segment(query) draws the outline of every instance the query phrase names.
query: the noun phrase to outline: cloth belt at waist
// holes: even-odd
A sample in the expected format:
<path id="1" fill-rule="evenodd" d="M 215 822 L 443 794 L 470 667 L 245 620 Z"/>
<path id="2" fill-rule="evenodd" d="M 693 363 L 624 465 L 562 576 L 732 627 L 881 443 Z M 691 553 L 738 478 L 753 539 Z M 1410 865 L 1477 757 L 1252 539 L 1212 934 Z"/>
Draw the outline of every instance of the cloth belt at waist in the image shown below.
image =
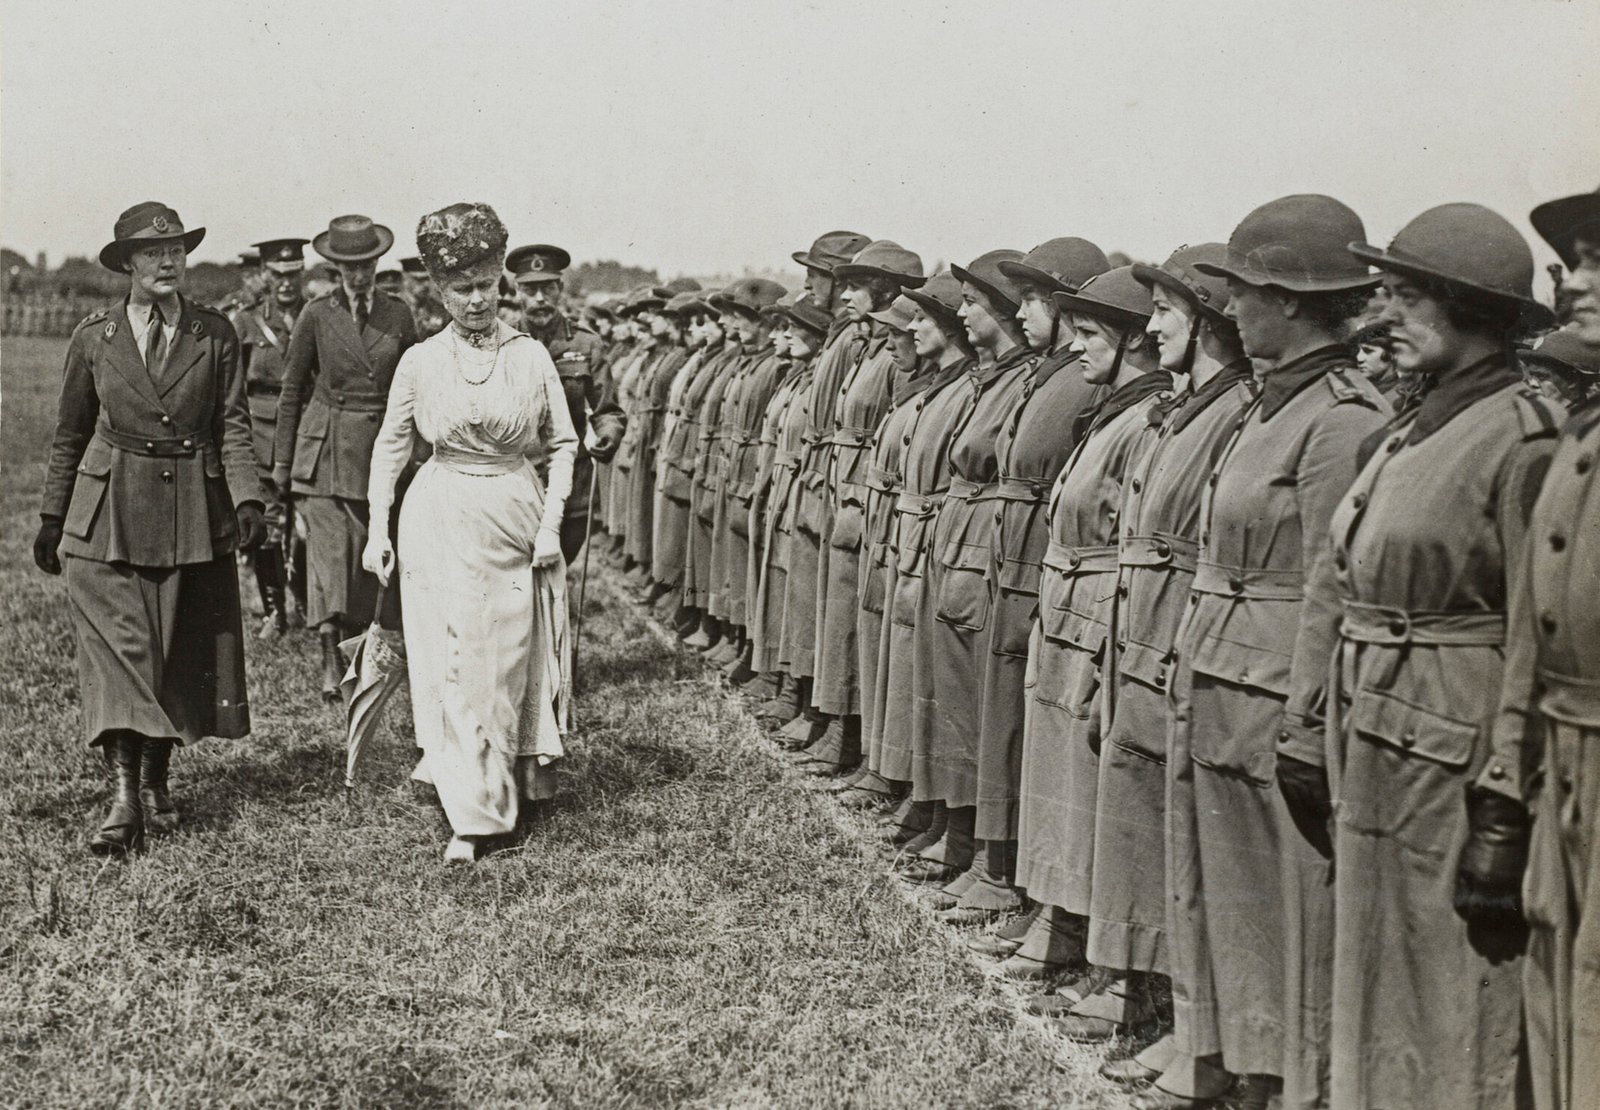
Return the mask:
<path id="1" fill-rule="evenodd" d="M 526 456 L 519 454 L 493 454 L 481 453 L 443 446 L 436 446 L 431 461 L 450 471 L 471 476 L 492 476 L 512 473 L 520 470 L 530 461 Z"/>
<path id="2" fill-rule="evenodd" d="M 826 441 L 836 446 L 863 446 L 870 445 L 875 437 L 875 429 L 867 429 L 842 427 L 836 429 L 828 436 Z"/>
<path id="3" fill-rule="evenodd" d="M 1240 568 L 1200 560 L 1197 565 L 1193 588 L 1197 592 L 1233 597 L 1266 600 L 1301 600 L 1303 596 L 1303 573 L 1298 569 Z"/>
<path id="4" fill-rule="evenodd" d="M 875 490 L 886 493 L 893 491 L 899 480 L 900 475 L 897 470 L 889 469 L 876 466 L 870 466 L 866 479 L 866 485 Z"/>
<path id="5" fill-rule="evenodd" d="M 895 505 L 895 512 L 919 516 L 931 515 L 944 499 L 944 494 L 920 494 L 903 491 L 898 494 Z"/>
<path id="6" fill-rule="evenodd" d="M 210 432 L 166 437 L 148 437 L 119 432 L 101 424 L 96 427 L 95 435 L 110 445 L 126 452 L 149 457 L 173 457 L 192 456 L 211 445 Z"/>
<path id="7" fill-rule="evenodd" d="M 1151 535 L 1147 536 L 1124 536 L 1118 558 L 1122 564 L 1133 566 L 1168 566 L 1191 573 L 1195 570 L 1198 547 L 1193 540 L 1173 536 Z"/>
<path id="8" fill-rule="evenodd" d="M 956 476 L 952 476 L 949 481 L 948 496 L 952 498 L 971 499 L 993 493 L 997 483 L 978 483 Z"/>
<path id="9" fill-rule="evenodd" d="M 334 391 L 326 387 L 319 380 L 314 389 L 314 395 L 331 407 L 342 411 L 363 412 L 384 412 L 387 405 L 387 395 Z"/>
<path id="10" fill-rule="evenodd" d="M 1490 646 L 1503 644 L 1505 636 L 1505 616 L 1498 612 L 1444 612 L 1410 611 L 1384 606 L 1366 604 L 1346 600 L 1344 604 L 1344 615 L 1341 627 L 1342 638 L 1353 642 L 1388 645 L 1417 644 L 1431 645 Z"/>
<path id="11" fill-rule="evenodd" d="M 1545 715 L 1556 720 L 1586 728 L 1600 728 L 1600 679 L 1566 675 L 1541 667 L 1538 672 L 1543 689 L 1538 708 Z"/>
<path id="12" fill-rule="evenodd" d="M 1118 549 L 1114 546 L 1077 546 L 1050 540 L 1043 561 L 1043 565 L 1064 575 L 1071 576 L 1115 572 L 1118 567 Z"/>
<path id="13" fill-rule="evenodd" d="M 772 461 L 772 466 L 793 469 L 799 466 L 803 457 L 801 453 L 775 450 Z"/>
<path id="14" fill-rule="evenodd" d="M 1051 494 L 1053 483 L 1048 481 L 1016 477 L 1001 477 L 995 485 L 996 496 L 1003 500 L 1042 504 L 1046 502 Z"/>

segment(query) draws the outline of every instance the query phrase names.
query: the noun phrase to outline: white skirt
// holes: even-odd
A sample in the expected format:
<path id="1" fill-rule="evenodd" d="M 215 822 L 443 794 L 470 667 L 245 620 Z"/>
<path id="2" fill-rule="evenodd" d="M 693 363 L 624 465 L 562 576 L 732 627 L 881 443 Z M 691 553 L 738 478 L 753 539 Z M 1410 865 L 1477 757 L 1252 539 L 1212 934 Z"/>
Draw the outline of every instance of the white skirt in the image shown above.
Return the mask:
<path id="1" fill-rule="evenodd" d="M 479 459 L 470 463 L 443 461 L 438 453 L 420 471 L 404 497 L 400 518 L 398 554 L 409 678 L 417 743 L 423 752 L 413 778 L 434 785 L 456 836 L 487 836 L 509 832 L 515 825 L 520 797 L 546 798 L 555 791 L 555 761 L 561 757 L 568 712 L 570 664 L 564 566 L 533 568 L 533 546 L 543 510 L 544 488 L 531 462 L 521 457 Z"/>

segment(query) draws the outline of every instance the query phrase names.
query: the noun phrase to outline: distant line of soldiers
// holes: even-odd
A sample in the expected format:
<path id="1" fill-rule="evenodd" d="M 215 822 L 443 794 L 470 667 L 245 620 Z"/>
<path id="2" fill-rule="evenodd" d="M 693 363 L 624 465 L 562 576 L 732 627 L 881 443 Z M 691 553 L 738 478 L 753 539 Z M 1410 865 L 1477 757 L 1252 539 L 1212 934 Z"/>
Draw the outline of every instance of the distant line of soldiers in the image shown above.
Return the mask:
<path id="1" fill-rule="evenodd" d="M 1475 204 L 1444 205 L 1419 215 L 1385 249 L 1369 245 L 1358 214 L 1325 195 L 1286 196 L 1250 212 L 1227 242 L 1180 247 L 1161 265 L 1116 266 L 1081 237 L 992 252 L 930 278 L 915 252 L 850 231 L 829 232 L 793 257 L 807 271 L 803 296 L 751 279 L 714 292 L 688 285 L 638 290 L 615 307 L 607 355 L 629 426 L 601 480 L 607 547 L 645 603 L 750 695 L 797 767 L 852 806 L 877 807 L 896 868 L 954 924 L 988 924 L 968 942 L 1005 976 L 1049 985 L 1030 1005 L 1075 1041 L 1106 1041 L 1166 1019 L 1172 1031 L 1104 1069 L 1145 1107 L 1245 1106 L 1576 1107 L 1600 1087 L 1600 1016 L 1591 879 L 1600 768 L 1600 529 L 1593 500 L 1600 342 L 1600 193 L 1542 205 L 1532 219 L 1567 264 L 1560 331 L 1534 295 L 1532 250 L 1505 219 Z"/>

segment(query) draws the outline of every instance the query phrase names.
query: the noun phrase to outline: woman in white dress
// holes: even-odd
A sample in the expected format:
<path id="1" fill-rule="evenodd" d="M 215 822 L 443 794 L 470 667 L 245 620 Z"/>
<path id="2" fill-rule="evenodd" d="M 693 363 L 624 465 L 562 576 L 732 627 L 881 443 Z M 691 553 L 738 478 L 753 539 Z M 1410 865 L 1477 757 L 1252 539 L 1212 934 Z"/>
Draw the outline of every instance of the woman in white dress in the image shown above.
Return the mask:
<path id="1" fill-rule="evenodd" d="M 399 522 L 398 562 L 415 730 L 422 756 L 413 778 L 434 784 L 454 834 L 443 855 L 447 863 L 472 862 L 488 840 L 514 830 L 521 800 L 551 797 L 565 724 L 569 664 L 560 528 L 578 443 L 554 364 L 543 344 L 501 323 L 495 310 L 507 239 L 506 228 L 487 204 L 456 204 L 422 218 L 417 233 L 419 252 L 452 320 L 452 325 L 406 352 L 397 369 L 369 471 L 370 537 L 362 562 L 386 584 L 396 567 L 396 553 L 386 537 L 395 484 L 420 437 L 434 449 L 405 494 Z"/>

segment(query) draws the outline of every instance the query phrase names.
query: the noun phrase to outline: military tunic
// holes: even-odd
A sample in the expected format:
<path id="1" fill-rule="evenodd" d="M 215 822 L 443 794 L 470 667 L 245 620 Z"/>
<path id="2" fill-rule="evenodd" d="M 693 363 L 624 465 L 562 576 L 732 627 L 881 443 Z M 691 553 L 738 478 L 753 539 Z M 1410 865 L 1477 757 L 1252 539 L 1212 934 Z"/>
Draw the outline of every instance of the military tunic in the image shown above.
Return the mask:
<path id="1" fill-rule="evenodd" d="M 1329 769 L 1335 797 L 1336 945 L 1333 951 L 1333 1106 L 1342 1108 L 1382 1106 L 1511 1108 L 1519 1105 L 1520 960 L 1482 949 L 1452 906 L 1456 864 L 1467 835 L 1466 789 L 1486 767 L 1502 677 L 1508 578 L 1525 552 L 1528 522 L 1564 413 L 1523 384 L 1499 355 L 1437 383 L 1412 413 L 1393 424 L 1332 515 L 1332 554 L 1310 583 L 1307 616 L 1326 610 L 1338 625 L 1335 686 L 1327 692 Z M 1282 750 L 1316 763 L 1322 738 L 1307 719 L 1324 701 L 1316 676 L 1297 670 Z"/>
<path id="2" fill-rule="evenodd" d="M 1524 973 L 1524 1000 L 1535 1103 L 1539 1110 L 1566 1110 L 1579 1106 L 1582 1093 L 1600 1090 L 1600 867 L 1600 652 L 1600 548 L 1594 526 L 1600 515 L 1595 474 L 1600 448 L 1600 400 L 1576 408 L 1561 435 L 1528 530 L 1524 557 L 1511 567 L 1505 671 L 1500 708 L 1492 734 L 1493 754 L 1476 785 L 1526 803 L 1534 814 L 1533 842 L 1523 892 L 1525 914 L 1532 927 Z"/>
<path id="3" fill-rule="evenodd" d="M 929 569 L 933 562 L 933 527 L 950 480 L 949 445 L 979 394 L 981 376 L 972 360 L 963 359 L 940 371 L 928 388 L 910 403 L 916 411 L 911 427 L 902 435 L 902 451 L 886 563 L 885 602 L 871 718 L 863 721 L 863 744 L 869 769 L 894 782 L 912 781 L 913 720 L 916 691 L 932 684 L 932 675 L 919 679 L 915 671 L 917 622 L 923 609 Z"/>
<path id="4" fill-rule="evenodd" d="M 713 613 L 741 628 L 750 622 L 749 564 L 753 537 L 760 536 L 749 528 L 758 476 L 762 467 L 762 434 L 769 403 L 789 369 L 789 360 L 770 351 L 757 358 L 745 372 L 725 422 L 728 447 L 726 469 L 718 501 L 720 514 L 714 530 L 713 585 Z"/>
<path id="5" fill-rule="evenodd" d="M 1100 675 L 1116 597 L 1117 547 L 1122 520 L 1123 481 L 1130 464 L 1154 433 L 1150 413 L 1171 385 L 1171 376 L 1161 370 L 1138 376 L 1107 397 L 1090 422 L 1082 441 L 1055 481 L 1048 506 L 1048 537 L 1039 578 L 1038 617 L 1031 630 L 1024 693 L 1026 698 L 1020 776 L 1016 883 L 1035 901 L 1083 916 L 1089 914 L 1103 698 Z"/>
<path id="6" fill-rule="evenodd" d="M 731 346 L 722 344 L 710 349 L 702 347 L 681 368 L 669 393 L 667 414 L 663 423 L 657 467 L 652 573 L 654 579 L 674 589 L 682 589 L 691 516 L 700 409 L 712 387 L 716 385 L 731 355 Z"/>
<path id="7" fill-rule="evenodd" d="M 949 447 L 950 481 L 934 526 L 933 559 L 937 564 L 925 585 L 925 608 L 918 616 L 915 669 L 918 675 L 913 717 L 913 795 L 916 800 L 944 801 L 951 809 L 976 805 L 978 736 L 984 655 L 991 612 L 990 571 L 992 556 L 991 534 L 998 495 L 996 442 L 1000 430 L 1023 395 L 1033 354 L 1020 345 L 1004 355 L 980 381 L 977 395 Z"/>
<path id="8" fill-rule="evenodd" d="M 619 400 L 628 422 L 610 471 L 610 480 L 604 500 L 608 527 L 623 543 L 623 551 L 627 551 L 630 527 L 627 509 L 629 487 L 633 479 L 634 461 L 638 451 L 638 437 L 634 429 L 642 418 L 645 402 L 641 397 L 641 380 L 652 349 L 638 342 L 620 353 L 614 368 Z"/>
<path id="9" fill-rule="evenodd" d="M 237 505 L 262 502 L 236 334 L 224 315 L 183 298 L 163 365 L 147 368 L 124 302 L 93 313 L 77 326 L 68 345 L 57 421 L 41 499 L 41 514 L 64 522 L 60 549 L 76 637 L 84 736 L 91 745 L 116 729 L 189 742 L 204 736 L 241 737 L 250 731 L 235 562 Z"/>
<path id="10" fill-rule="evenodd" d="M 1194 571 L 1202 490 L 1221 446 L 1253 394 L 1250 364 L 1244 362 L 1222 369 L 1201 388 L 1151 412 L 1157 423 L 1154 438 L 1130 467 L 1124 485 L 1112 646 L 1101 677 L 1106 690 L 1093 846 L 1087 957 L 1096 966 L 1125 971 L 1160 971 L 1168 967 L 1167 832 L 1169 707 L 1167 693 L 1179 622 L 1185 613 Z M 1193 1032 L 1196 995 L 1205 1014 L 1215 1012 L 1209 990 L 1174 973 L 1173 998 L 1179 1036 Z"/>
<path id="11" fill-rule="evenodd" d="M 690 509 L 685 550 L 684 603 L 710 612 L 716 499 L 724 462 L 722 450 L 725 441 L 723 413 L 728 394 L 752 360 L 753 352 L 729 342 L 720 368 L 706 390 L 695 418 L 695 439 L 692 447 Z"/>
<path id="12" fill-rule="evenodd" d="M 796 486 L 792 489 L 784 607 L 782 661 L 796 679 L 815 675 L 816 658 L 818 583 L 826 575 L 824 540 L 829 505 L 825 485 L 832 449 L 833 412 L 842 379 L 854 365 L 867 334 L 863 326 L 839 318 L 830 328 L 829 336 L 816 361 L 816 368 L 804 403 L 805 425 L 801 462 Z"/>
<path id="13" fill-rule="evenodd" d="M 751 604 L 752 669 L 763 674 L 784 670 L 783 644 L 788 562 L 793 542 L 795 491 L 804 450 L 805 402 L 815 371 L 815 357 L 792 366 L 791 374 L 775 392 L 763 422 L 763 444 L 771 437 L 772 451 L 769 465 L 758 477 L 753 495 L 750 522 L 751 535 L 761 535 L 760 545 L 752 544 L 753 588 Z"/>
<path id="14" fill-rule="evenodd" d="M 543 342 L 557 368 L 579 445 L 571 496 L 567 499 L 562 527 L 562 556 L 571 564 L 581 547 L 587 530 L 591 482 L 595 482 L 596 498 L 600 497 L 597 467 L 587 445 L 587 430 L 592 422 L 598 434 L 616 438 L 623 434 L 627 420 L 614 395 L 614 389 L 600 337 L 588 329 L 575 326 L 561 315 L 548 336 L 534 336 Z"/>
<path id="15" fill-rule="evenodd" d="M 297 313 L 283 311 L 275 306 L 269 311 L 237 312 L 233 321 L 241 346 L 241 361 L 245 371 L 247 400 L 260 481 L 267 499 L 265 516 L 269 530 L 267 544 L 281 546 L 287 513 L 273 481 L 279 399 L 286 370 L 288 348 Z"/>
<path id="16" fill-rule="evenodd" d="M 1078 441 L 1083 416 L 1106 394 L 1085 382 L 1076 354 L 1055 350 L 1036 359 L 1023 383 L 1022 396 L 996 434 L 996 500 L 992 521 L 974 520 L 974 540 L 986 524 L 990 547 L 990 613 L 978 662 L 982 676 L 977 733 L 977 807 L 975 837 L 992 841 L 1016 840 L 1025 702 L 1024 683 L 1031 635 L 1038 609 L 1039 580 L 1048 539 L 1047 497 Z"/>
<path id="17" fill-rule="evenodd" d="M 1331 863 L 1292 818 L 1276 783 L 1277 748 L 1286 723 L 1286 700 L 1295 680 L 1318 690 L 1328 670 L 1338 616 L 1324 606 L 1302 607 L 1307 577 L 1327 554 L 1328 520 L 1355 476 L 1359 444 L 1389 418 L 1388 405 L 1340 347 L 1328 345 L 1268 372 L 1261 393 L 1240 418 L 1207 481 L 1191 607 L 1179 634 L 1178 667 L 1173 686 L 1174 726 L 1190 756 L 1193 798 L 1188 835 L 1198 857 L 1199 894 L 1194 897 L 1205 942 L 1198 955 L 1211 967 L 1223 1063 L 1233 1073 L 1281 1076 L 1284 1107 L 1317 1106 L 1325 1102 L 1333 915 Z"/>
<path id="18" fill-rule="evenodd" d="M 274 458 L 277 475 L 288 471 L 298 506 L 307 523 L 308 623 L 316 625 L 336 620 L 351 626 L 371 619 L 377 580 L 360 566 L 366 541 L 368 469 L 394 371 L 402 354 L 417 342 L 412 311 L 399 299 L 374 290 L 365 329 L 358 331 L 343 288 L 307 304 L 297 321 L 291 340 L 280 399 Z"/>
<path id="19" fill-rule="evenodd" d="M 860 663 L 857 630 L 861 609 L 860 574 L 869 487 L 868 477 L 875 432 L 889 406 L 894 375 L 894 356 L 887 327 L 873 324 L 853 366 L 839 383 L 832 430 L 828 437 L 831 447 L 826 486 L 828 512 L 824 535 L 827 554 L 819 567 L 817 606 L 818 636 L 813 702 L 820 711 L 832 715 L 860 714 Z"/>
<path id="20" fill-rule="evenodd" d="M 626 554 L 648 569 L 653 565 L 654 506 L 657 462 L 662 426 L 666 417 L 668 394 L 678 372 L 689 354 L 682 346 L 656 343 L 640 370 L 638 392 L 638 419 L 631 421 L 624 439 L 623 452 L 631 461 L 631 475 L 626 494 L 627 543 Z"/>

